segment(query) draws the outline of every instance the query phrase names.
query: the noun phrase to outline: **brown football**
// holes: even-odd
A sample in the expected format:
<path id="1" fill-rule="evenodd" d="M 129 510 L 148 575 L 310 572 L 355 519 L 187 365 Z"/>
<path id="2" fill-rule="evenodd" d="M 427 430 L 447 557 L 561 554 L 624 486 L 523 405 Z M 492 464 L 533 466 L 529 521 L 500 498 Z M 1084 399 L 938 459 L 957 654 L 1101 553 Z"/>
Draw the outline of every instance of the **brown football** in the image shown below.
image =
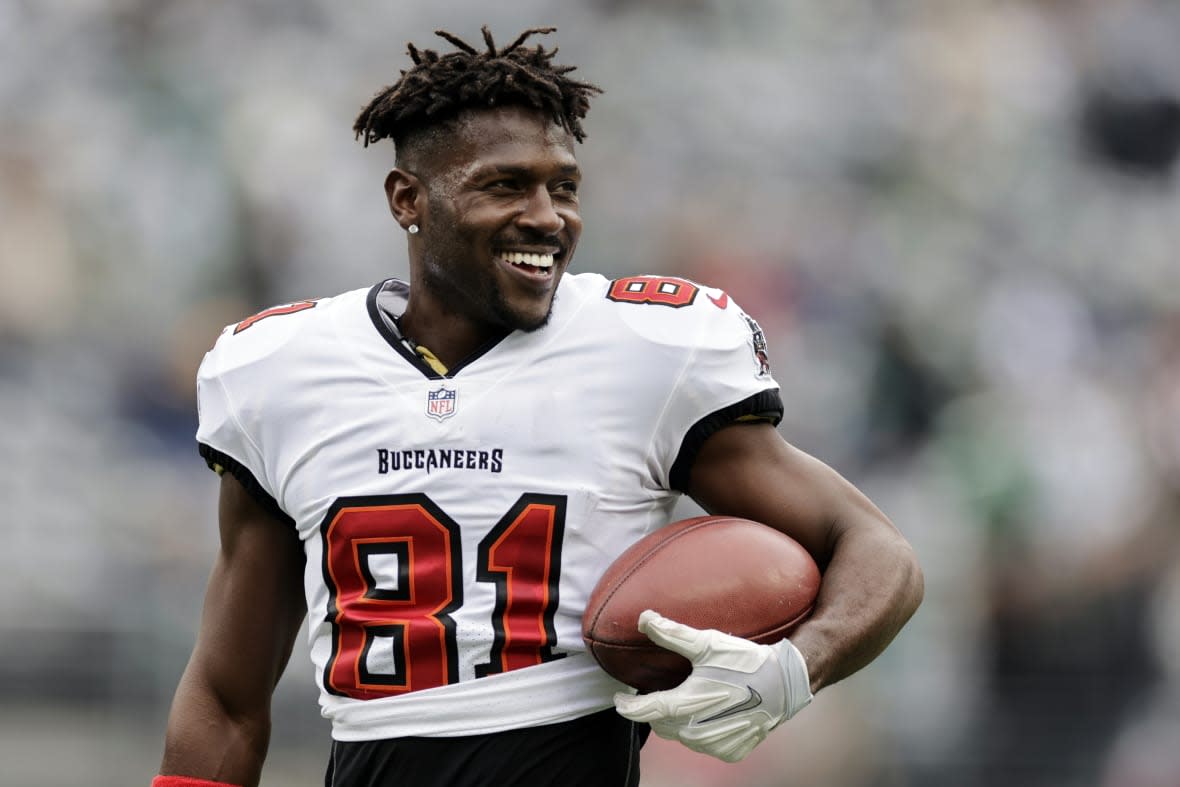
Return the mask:
<path id="1" fill-rule="evenodd" d="M 811 555 L 795 540 L 761 523 L 728 516 L 701 516 L 675 522 L 644 537 L 621 554 L 600 579 L 592 593 L 583 617 L 582 633 L 589 650 L 605 671 L 619 680 L 642 691 L 663 690 L 680 684 L 692 669 L 688 659 L 656 645 L 638 631 L 638 616 L 647 607 L 694 628 L 715 629 L 768 645 L 783 639 L 811 613 L 819 590 L 820 572 Z"/>

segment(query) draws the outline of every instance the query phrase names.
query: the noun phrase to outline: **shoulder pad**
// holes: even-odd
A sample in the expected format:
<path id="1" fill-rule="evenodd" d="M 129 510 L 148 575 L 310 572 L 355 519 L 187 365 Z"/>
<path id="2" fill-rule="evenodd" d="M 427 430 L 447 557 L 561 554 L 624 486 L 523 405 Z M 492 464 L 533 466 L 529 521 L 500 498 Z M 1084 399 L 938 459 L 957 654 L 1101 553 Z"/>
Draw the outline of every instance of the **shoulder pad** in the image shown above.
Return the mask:
<path id="1" fill-rule="evenodd" d="M 313 323 L 322 317 L 322 313 L 333 298 L 319 298 L 292 302 L 267 308 L 238 322 L 224 327 L 214 346 L 206 356 L 205 363 L 221 372 L 258 362 L 277 351 Z"/>
<path id="2" fill-rule="evenodd" d="M 667 276 L 644 275 L 619 278 L 606 282 L 605 300 L 617 306 L 616 313 L 634 332 L 653 342 L 704 349 L 726 349 L 749 341 L 753 322 L 723 290 L 680 278 Z"/>

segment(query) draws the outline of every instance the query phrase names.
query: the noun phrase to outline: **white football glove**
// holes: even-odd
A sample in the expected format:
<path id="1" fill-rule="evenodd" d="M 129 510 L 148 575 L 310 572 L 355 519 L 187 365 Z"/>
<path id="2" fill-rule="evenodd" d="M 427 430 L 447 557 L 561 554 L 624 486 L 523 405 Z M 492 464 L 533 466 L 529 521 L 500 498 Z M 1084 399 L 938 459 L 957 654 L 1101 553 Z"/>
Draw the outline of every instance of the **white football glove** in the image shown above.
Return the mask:
<path id="1" fill-rule="evenodd" d="M 688 678 L 676 688 L 639 695 L 618 692 L 614 698 L 617 711 L 630 720 L 649 723 L 657 736 L 677 741 L 691 749 L 731 763 L 742 759 L 777 726 L 810 703 L 812 696 L 807 666 L 798 649 L 788 639 L 773 645 L 763 645 L 718 631 L 696 629 L 663 617 L 652 610 L 646 610 L 639 616 L 639 630 L 660 646 L 685 656 L 694 666 Z"/>

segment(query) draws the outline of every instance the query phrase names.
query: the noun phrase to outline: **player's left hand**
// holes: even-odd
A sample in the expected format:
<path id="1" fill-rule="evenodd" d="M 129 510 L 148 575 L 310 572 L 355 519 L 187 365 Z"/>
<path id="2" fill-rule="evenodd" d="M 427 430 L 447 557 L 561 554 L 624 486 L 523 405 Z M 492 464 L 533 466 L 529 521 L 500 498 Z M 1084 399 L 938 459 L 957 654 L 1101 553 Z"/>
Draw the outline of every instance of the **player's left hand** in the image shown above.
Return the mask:
<path id="1" fill-rule="evenodd" d="M 803 657 L 788 639 L 773 645 L 762 645 L 714 630 L 695 629 L 662 616 L 652 610 L 645 610 L 639 617 L 639 629 L 656 644 L 687 657 L 694 667 L 688 678 L 676 688 L 641 695 L 615 694 L 615 707 L 622 716 L 635 721 L 649 723 L 657 736 L 677 741 L 691 749 L 732 763 L 742 759 L 778 725 L 806 706 L 812 699 L 808 671 Z"/>

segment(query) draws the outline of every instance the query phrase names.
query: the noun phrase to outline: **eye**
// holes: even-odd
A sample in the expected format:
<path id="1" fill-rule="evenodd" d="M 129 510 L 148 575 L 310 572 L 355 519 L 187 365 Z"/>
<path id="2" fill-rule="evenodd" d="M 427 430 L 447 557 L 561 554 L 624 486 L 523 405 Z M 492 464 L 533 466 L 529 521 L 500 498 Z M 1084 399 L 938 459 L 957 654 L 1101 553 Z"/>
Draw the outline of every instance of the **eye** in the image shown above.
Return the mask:
<path id="1" fill-rule="evenodd" d="M 570 180 L 568 181 L 562 181 L 556 184 L 553 188 L 553 193 L 565 196 L 576 196 L 578 192 L 578 182 Z"/>
<path id="2" fill-rule="evenodd" d="M 505 178 L 489 182 L 485 187 L 486 189 L 496 191 L 518 190 L 518 185 L 515 179 Z"/>

